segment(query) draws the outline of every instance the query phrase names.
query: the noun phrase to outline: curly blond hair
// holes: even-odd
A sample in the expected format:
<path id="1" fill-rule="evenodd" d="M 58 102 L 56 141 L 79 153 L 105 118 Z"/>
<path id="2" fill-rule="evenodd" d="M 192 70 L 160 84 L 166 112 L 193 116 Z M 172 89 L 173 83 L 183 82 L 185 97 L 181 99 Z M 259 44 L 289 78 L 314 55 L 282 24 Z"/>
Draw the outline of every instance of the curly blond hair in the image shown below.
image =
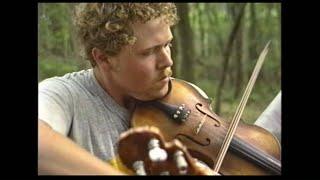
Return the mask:
<path id="1" fill-rule="evenodd" d="M 166 22 L 171 26 L 176 24 L 178 20 L 176 6 L 172 3 L 80 3 L 75 7 L 74 16 L 74 24 L 76 28 L 78 37 L 82 46 L 81 54 L 85 59 L 89 60 L 93 68 L 96 64 L 92 56 L 91 52 L 94 47 L 101 49 L 110 56 L 114 56 L 118 54 L 123 46 L 135 43 L 136 39 L 133 35 L 133 30 L 129 25 L 135 22 L 140 22 L 144 23 L 150 20 L 163 16 Z"/>

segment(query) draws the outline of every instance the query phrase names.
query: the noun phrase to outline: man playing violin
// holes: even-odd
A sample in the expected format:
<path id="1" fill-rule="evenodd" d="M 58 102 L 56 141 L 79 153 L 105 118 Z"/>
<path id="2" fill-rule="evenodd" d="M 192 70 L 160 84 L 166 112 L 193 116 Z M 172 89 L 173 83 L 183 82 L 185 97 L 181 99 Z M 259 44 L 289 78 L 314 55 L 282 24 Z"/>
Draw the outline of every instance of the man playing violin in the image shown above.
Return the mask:
<path id="1" fill-rule="evenodd" d="M 66 74 L 61 77 L 52 77 L 39 83 L 39 101 L 38 126 L 39 130 L 38 155 L 38 174 L 71 174 L 120 175 L 124 173 L 107 163 L 117 155 L 117 148 L 116 144 L 120 134 L 129 129 L 130 115 L 137 99 L 143 101 L 158 99 L 165 96 L 168 91 L 172 63 L 170 47 L 173 36 L 170 28 L 177 23 L 178 18 L 175 5 L 171 3 L 83 3 L 76 6 L 74 20 L 78 37 L 83 47 L 84 56 L 92 65 L 91 69 Z"/>
<path id="2" fill-rule="evenodd" d="M 150 100 L 163 97 L 168 91 L 168 84 L 171 73 L 172 60 L 170 50 L 170 43 L 173 38 L 170 27 L 177 22 L 176 7 L 171 3 L 89 3 L 77 5 L 75 13 L 75 24 L 77 28 L 79 38 L 83 46 L 86 59 L 90 60 L 92 69 L 69 73 L 61 77 L 55 77 L 47 79 L 39 83 L 39 131 L 38 156 L 39 174 L 122 174 L 105 162 L 116 156 L 116 143 L 120 134 L 129 128 L 129 118 L 134 99 L 145 100 Z"/>

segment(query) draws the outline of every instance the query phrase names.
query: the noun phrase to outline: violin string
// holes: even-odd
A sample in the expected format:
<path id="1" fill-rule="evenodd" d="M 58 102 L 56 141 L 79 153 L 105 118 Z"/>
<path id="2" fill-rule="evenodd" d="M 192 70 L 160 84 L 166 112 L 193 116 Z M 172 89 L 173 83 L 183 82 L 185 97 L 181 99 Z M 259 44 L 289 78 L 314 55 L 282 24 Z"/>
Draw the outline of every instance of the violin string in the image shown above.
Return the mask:
<path id="1" fill-rule="evenodd" d="M 268 47 L 270 43 L 270 41 L 269 41 L 261 53 L 259 57 L 255 67 L 248 84 L 246 88 L 243 96 L 241 100 L 234 116 L 230 124 L 230 126 L 224 140 L 217 157 L 217 161 L 215 165 L 214 170 L 215 172 L 219 172 L 222 162 L 225 156 L 227 151 L 235 132 L 236 128 L 237 127 L 241 116 L 250 94 L 257 77 L 265 58 L 268 51 Z"/>

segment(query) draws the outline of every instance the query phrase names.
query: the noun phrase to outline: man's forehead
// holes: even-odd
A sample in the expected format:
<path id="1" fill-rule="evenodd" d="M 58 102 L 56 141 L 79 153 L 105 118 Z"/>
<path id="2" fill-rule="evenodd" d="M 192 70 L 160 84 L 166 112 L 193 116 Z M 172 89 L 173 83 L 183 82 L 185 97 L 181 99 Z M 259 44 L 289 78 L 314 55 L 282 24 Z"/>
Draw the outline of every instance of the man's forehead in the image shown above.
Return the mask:
<path id="1" fill-rule="evenodd" d="M 136 43 L 134 44 L 139 48 L 140 46 L 147 47 L 163 43 L 171 39 L 172 39 L 172 34 L 170 29 L 170 25 L 161 20 L 157 19 L 149 21 L 146 23 L 137 23 L 133 24 L 134 35 L 137 39 Z"/>

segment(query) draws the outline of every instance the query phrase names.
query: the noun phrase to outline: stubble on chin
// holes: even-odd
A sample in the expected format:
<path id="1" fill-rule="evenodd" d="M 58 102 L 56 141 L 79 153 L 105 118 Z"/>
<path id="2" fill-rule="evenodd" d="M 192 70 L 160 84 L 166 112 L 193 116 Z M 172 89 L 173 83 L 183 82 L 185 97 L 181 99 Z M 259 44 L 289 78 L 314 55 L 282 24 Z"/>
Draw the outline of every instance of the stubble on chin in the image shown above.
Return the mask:
<path id="1" fill-rule="evenodd" d="M 153 95 L 154 97 L 154 99 L 158 99 L 163 98 L 168 92 L 168 88 L 169 90 L 168 82 L 166 85 L 162 87 L 155 90 Z"/>

